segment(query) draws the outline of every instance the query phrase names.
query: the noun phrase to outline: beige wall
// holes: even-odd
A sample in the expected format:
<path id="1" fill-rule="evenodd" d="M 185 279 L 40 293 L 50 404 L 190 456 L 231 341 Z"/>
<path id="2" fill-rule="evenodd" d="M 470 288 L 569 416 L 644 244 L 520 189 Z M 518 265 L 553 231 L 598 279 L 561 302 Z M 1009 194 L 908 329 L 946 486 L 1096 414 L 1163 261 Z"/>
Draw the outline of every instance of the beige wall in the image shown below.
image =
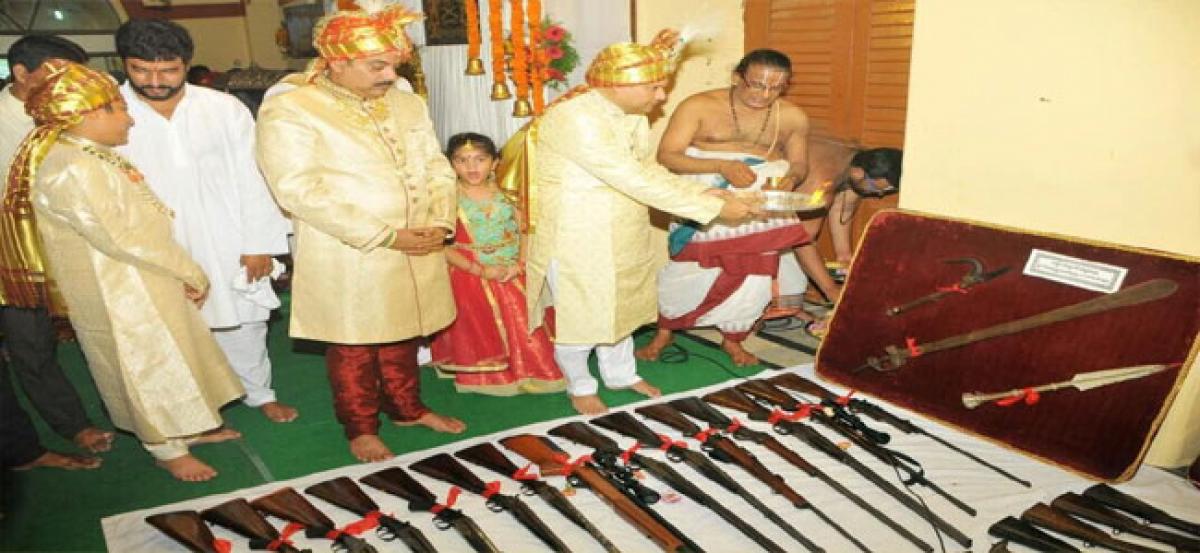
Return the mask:
<path id="1" fill-rule="evenodd" d="M 191 35 L 195 44 L 195 53 L 193 57 L 193 65 L 205 65 L 216 71 L 225 71 L 234 67 L 248 67 L 251 60 L 246 31 L 246 20 L 241 17 L 224 17 L 222 18 L 208 18 L 178 19 L 174 21 L 186 28 Z"/>
<path id="2" fill-rule="evenodd" d="M 1200 2 L 1193 0 L 922 0 L 917 6 L 910 85 L 901 207 L 1192 255 L 1200 255 L 1200 49 Z M 1200 453 L 1200 373 L 1191 374 L 1149 456 L 1150 463 L 1181 465 Z"/>

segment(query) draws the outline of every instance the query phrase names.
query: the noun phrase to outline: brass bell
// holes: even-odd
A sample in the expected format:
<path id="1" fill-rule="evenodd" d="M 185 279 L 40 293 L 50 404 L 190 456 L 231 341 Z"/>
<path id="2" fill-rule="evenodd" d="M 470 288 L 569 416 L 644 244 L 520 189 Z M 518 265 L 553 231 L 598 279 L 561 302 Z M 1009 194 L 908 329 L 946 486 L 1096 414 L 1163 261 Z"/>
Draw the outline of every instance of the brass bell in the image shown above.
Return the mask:
<path id="1" fill-rule="evenodd" d="M 515 117 L 528 117 L 534 114 L 530 103 L 528 99 L 521 98 L 515 101 L 512 115 Z"/>
<path id="2" fill-rule="evenodd" d="M 493 100 L 504 100 L 512 97 L 507 84 L 502 82 L 494 83 L 490 98 Z"/>
<path id="3" fill-rule="evenodd" d="M 477 58 L 470 58 L 467 65 L 465 72 L 466 75 L 481 75 L 485 74 L 485 71 L 482 59 L 475 57 Z"/>

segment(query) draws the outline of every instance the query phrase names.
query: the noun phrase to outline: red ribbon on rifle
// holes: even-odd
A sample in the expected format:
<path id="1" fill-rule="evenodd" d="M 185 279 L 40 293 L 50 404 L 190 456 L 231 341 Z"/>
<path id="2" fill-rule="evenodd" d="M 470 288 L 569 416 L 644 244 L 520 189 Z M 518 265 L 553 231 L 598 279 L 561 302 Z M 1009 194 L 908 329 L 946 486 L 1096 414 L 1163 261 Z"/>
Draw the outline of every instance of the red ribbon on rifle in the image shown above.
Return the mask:
<path id="1" fill-rule="evenodd" d="M 621 459 L 624 464 L 629 464 L 632 456 L 640 449 L 642 444 L 639 442 L 635 442 L 632 446 L 623 452 L 620 456 Z"/>
<path id="2" fill-rule="evenodd" d="M 844 395 L 838 397 L 834 400 L 836 404 L 841 406 L 845 406 L 849 404 L 851 400 L 851 396 L 853 396 L 856 392 L 855 390 L 851 390 Z"/>
<path id="3" fill-rule="evenodd" d="M 714 428 L 710 428 L 697 433 L 692 437 L 702 443 L 706 443 L 714 434 L 718 432 L 718 429 Z"/>
<path id="4" fill-rule="evenodd" d="M 501 488 L 501 484 L 498 480 L 496 481 L 488 482 L 485 486 L 484 490 L 481 494 L 485 499 L 489 499 L 493 496 L 500 492 Z"/>
<path id="5" fill-rule="evenodd" d="M 450 508 L 455 504 L 457 499 L 461 492 L 461 489 L 457 486 L 452 486 L 447 495 L 446 504 L 436 504 L 430 508 L 430 512 L 437 514 L 445 509 Z"/>
<path id="6" fill-rule="evenodd" d="M 379 519 L 382 514 L 379 510 L 367 512 L 362 519 L 346 526 L 341 531 L 354 536 L 358 536 L 367 531 L 377 527 L 379 524 Z"/>
<path id="7" fill-rule="evenodd" d="M 538 478 L 538 474 L 533 474 L 529 471 L 532 467 L 533 463 L 529 463 L 515 472 L 512 476 L 513 479 L 522 481 L 535 480 Z"/>
<path id="8" fill-rule="evenodd" d="M 282 531 L 280 537 L 267 544 L 266 549 L 270 551 L 277 551 L 285 544 L 290 545 L 294 545 L 292 541 L 290 540 L 291 536 L 304 529 L 304 526 L 295 522 L 289 522 Z"/>
<path id="9" fill-rule="evenodd" d="M 802 409 L 799 409 L 794 412 L 790 413 L 777 409 L 773 409 L 767 420 L 769 424 L 774 425 L 782 421 L 794 422 L 799 421 L 809 416 L 811 408 L 807 408 L 807 404 L 801 404 Z"/>
<path id="10" fill-rule="evenodd" d="M 219 553 L 230 553 L 232 550 L 232 545 L 230 541 L 219 538 L 214 538 L 213 544 L 213 548 Z"/>
<path id="11" fill-rule="evenodd" d="M 687 448 L 686 442 L 678 441 L 672 441 L 671 438 L 663 434 L 655 434 L 661 442 L 662 442 L 658 449 L 665 452 L 673 446 L 685 449 Z"/>
<path id="12" fill-rule="evenodd" d="M 731 424 L 726 428 L 726 432 L 730 433 L 734 433 L 741 428 L 743 425 L 739 419 L 733 418 Z"/>

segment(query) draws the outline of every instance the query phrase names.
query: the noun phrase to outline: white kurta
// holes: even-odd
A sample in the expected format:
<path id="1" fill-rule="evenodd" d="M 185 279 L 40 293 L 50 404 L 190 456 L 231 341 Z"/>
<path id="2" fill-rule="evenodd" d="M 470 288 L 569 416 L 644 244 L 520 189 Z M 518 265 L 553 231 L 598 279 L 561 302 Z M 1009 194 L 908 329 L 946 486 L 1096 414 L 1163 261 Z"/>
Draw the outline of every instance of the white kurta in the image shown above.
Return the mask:
<path id="1" fill-rule="evenodd" d="M 249 110 L 231 95 L 204 87 L 185 85 L 182 99 L 168 120 L 139 98 L 127 83 L 120 88 L 136 125 L 130 130 L 129 143 L 118 150 L 142 171 L 154 193 L 175 212 L 174 233 L 176 239 L 202 267 L 213 286 L 201 313 L 210 328 L 228 328 L 269 319 L 269 309 L 246 299 L 232 286 L 240 268 L 240 256 L 246 254 L 280 255 L 288 252 L 286 236 L 291 227 L 272 197 L 256 165 L 254 154 L 255 125 Z"/>
<path id="2" fill-rule="evenodd" d="M 5 190 L 8 172 L 15 154 L 23 140 L 34 127 L 33 119 L 25 113 L 23 102 L 11 94 L 11 85 L 0 91 L 0 169 L 2 169 L 0 181 L 0 195 Z"/>

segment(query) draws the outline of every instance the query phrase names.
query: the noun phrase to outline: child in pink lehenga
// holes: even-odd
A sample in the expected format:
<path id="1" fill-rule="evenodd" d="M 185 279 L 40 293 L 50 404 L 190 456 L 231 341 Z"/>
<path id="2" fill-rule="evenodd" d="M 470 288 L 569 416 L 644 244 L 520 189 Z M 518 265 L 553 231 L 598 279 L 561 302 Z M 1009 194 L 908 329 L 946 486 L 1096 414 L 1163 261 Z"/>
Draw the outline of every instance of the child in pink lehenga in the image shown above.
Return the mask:
<path id="1" fill-rule="evenodd" d="M 528 332 L 523 270 L 523 243 L 517 208 L 501 194 L 494 181 L 494 170 L 498 162 L 498 152 L 493 142 L 485 136 L 473 133 L 462 133 L 449 138 L 448 155 L 458 176 L 458 210 L 455 244 L 445 252 L 450 265 L 450 277 L 458 312 L 456 320 L 434 338 L 432 345 L 433 362 L 443 374 L 453 374 L 457 390 L 494 395 L 559 392 L 565 389 L 565 382 L 553 356 L 553 346 L 544 328 Z"/>

